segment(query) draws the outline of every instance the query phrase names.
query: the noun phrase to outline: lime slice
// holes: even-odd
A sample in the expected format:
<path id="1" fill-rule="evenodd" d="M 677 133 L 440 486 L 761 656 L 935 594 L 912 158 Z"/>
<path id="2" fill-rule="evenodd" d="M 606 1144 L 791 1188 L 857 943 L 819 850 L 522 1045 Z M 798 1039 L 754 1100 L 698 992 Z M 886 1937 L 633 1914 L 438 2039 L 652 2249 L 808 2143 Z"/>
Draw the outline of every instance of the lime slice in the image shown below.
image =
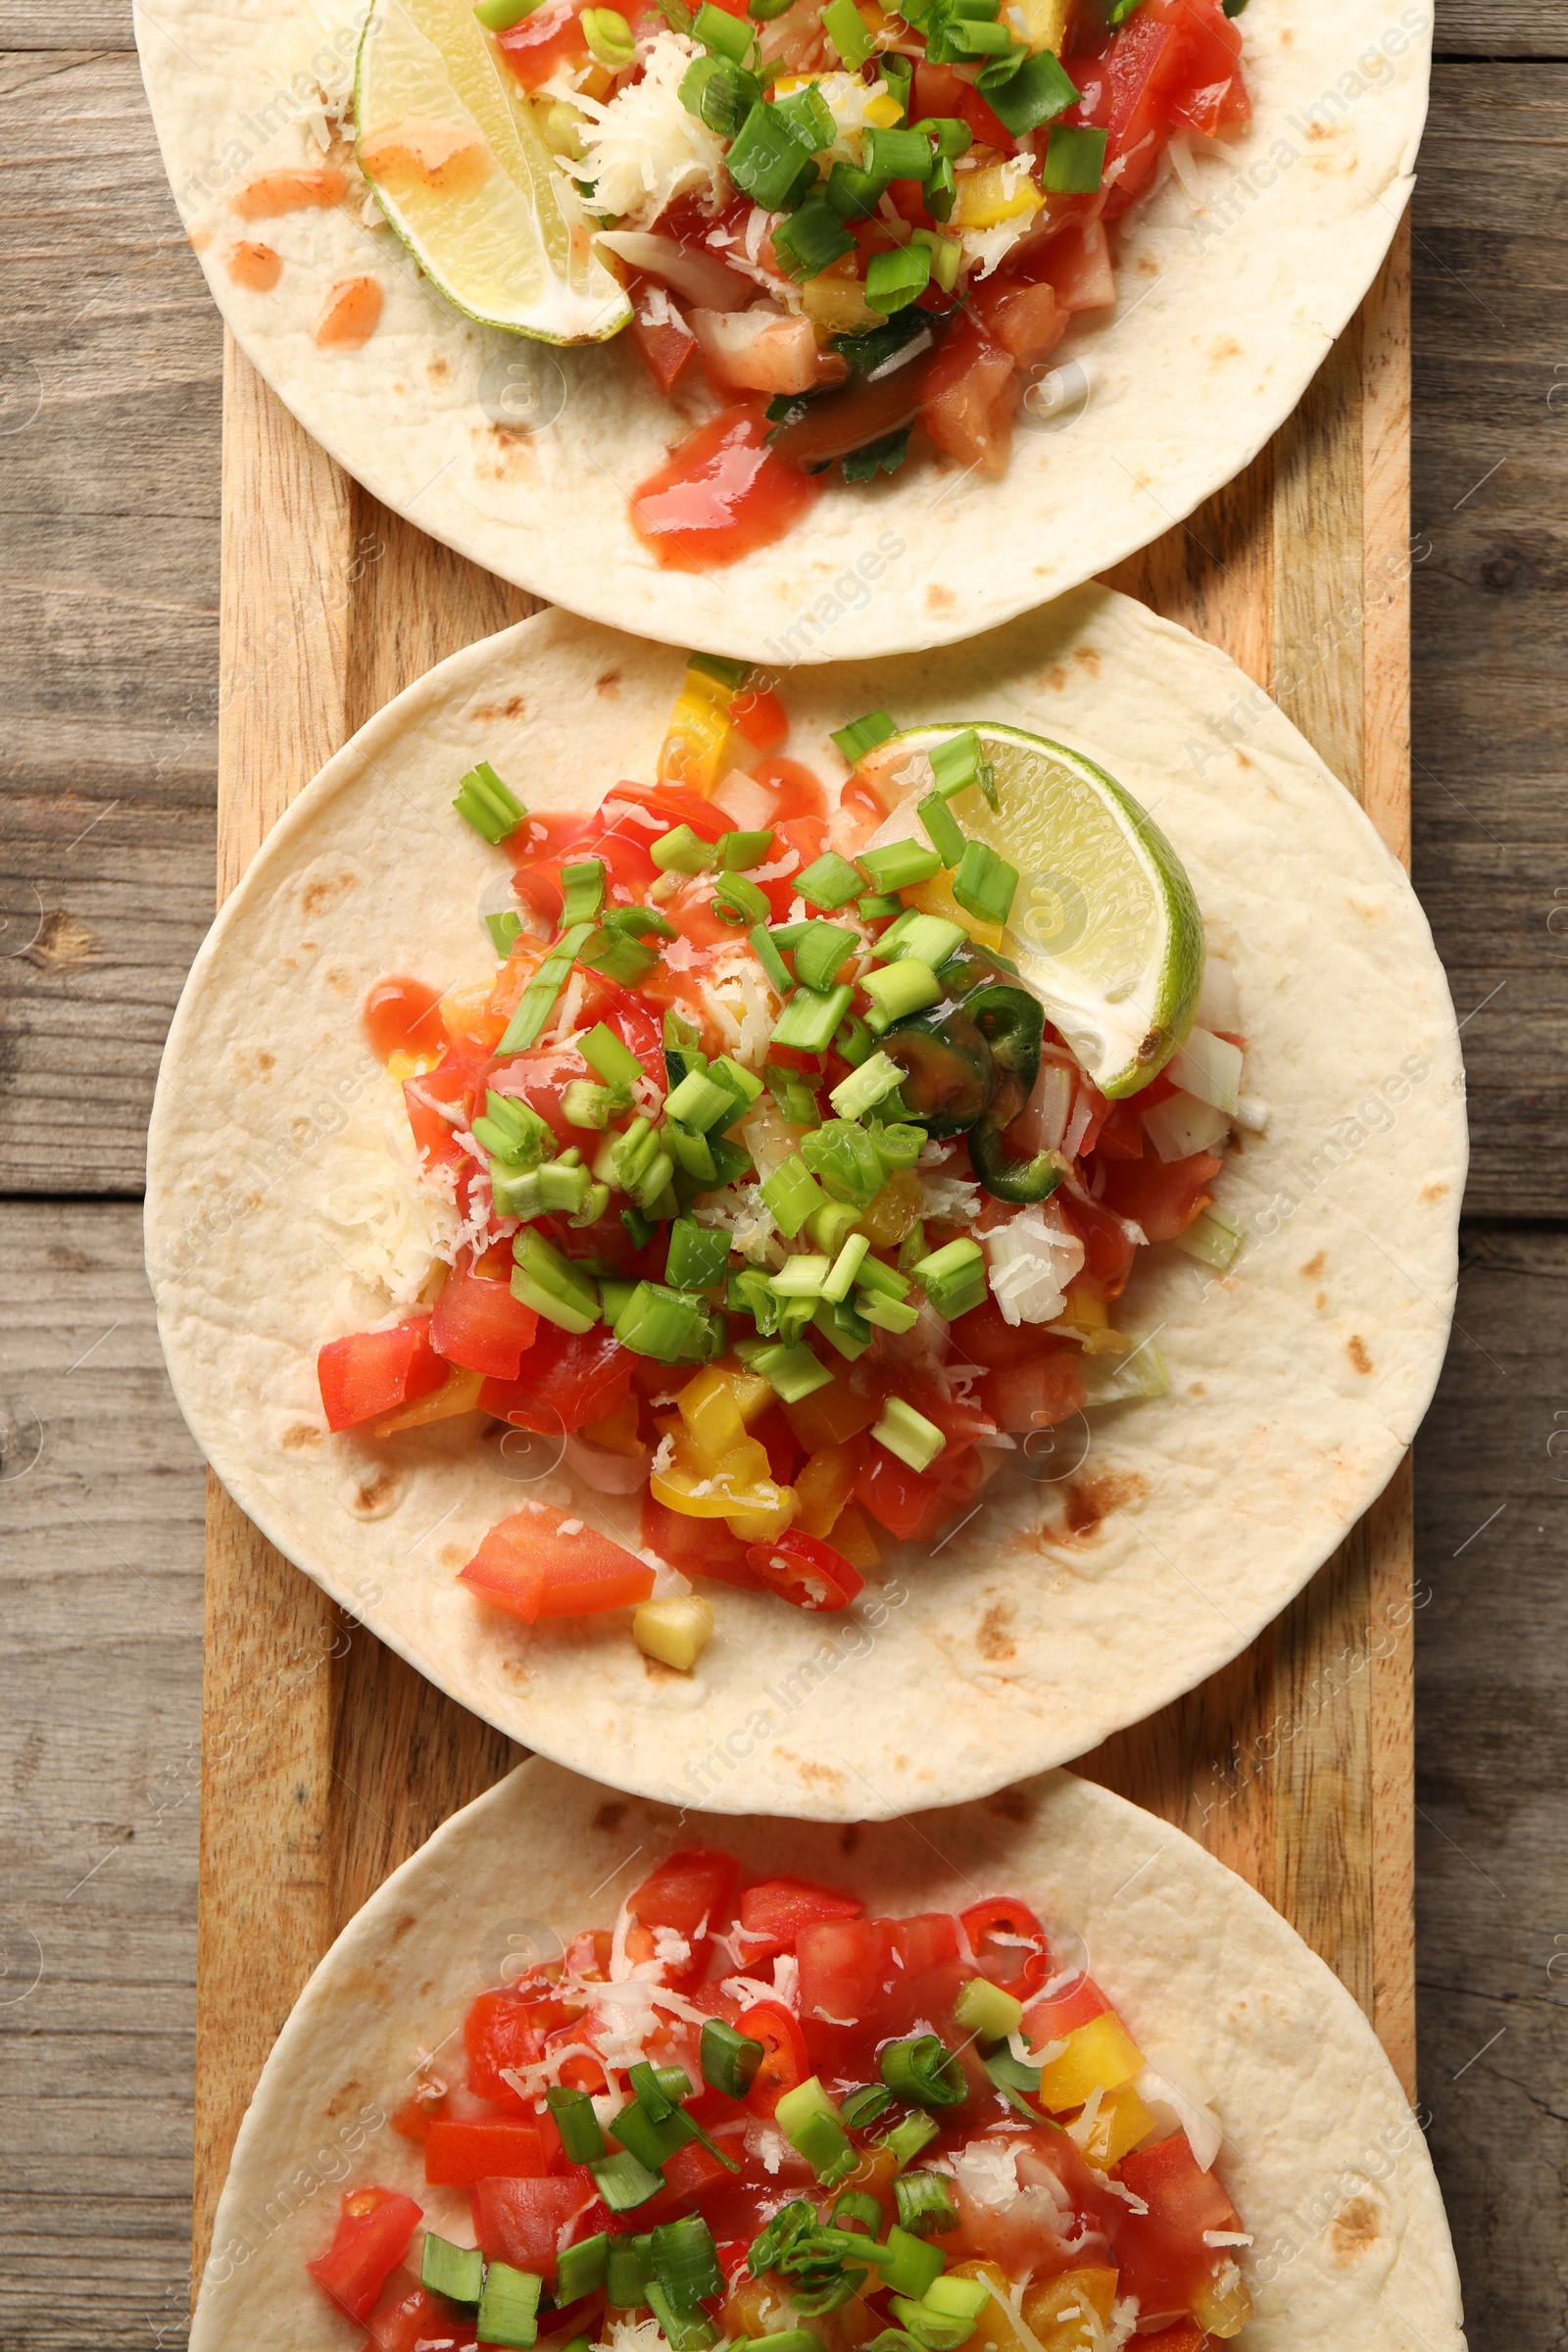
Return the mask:
<path id="1" fill-rule="evenodd" d="M 1206 958 L 1201 917 L 1190 881 L 1173 848 L 1137 802 L 1105 772 L 1069 748 L 1011 728 L 973 721 L 994 773 L 998 807 L 992 810 L 976 786 L 964 792 L 958 815 L 964 830 L 1009 860 L 1021 875 L 1004 944 L 1093 1081 L 1109 1098 L 1132 1095 L 1155 1076 L 1191 1028 Z M 900 735 L 898 744 L 917 751 L 959 731 L 957 723 Z"/>
<path id="2" fill-rule="evenodd" d="M 369 16 L 360 47 L 356 84 L 356 152 L 383 211 L 422 270 L 450 302 L 480 323 L 559 344 L 602 340 L 624 326 L 631 313 L 624 289 L 603 265 L 534 122 L 527 97 L 512 88 L 467 0 L 382 0 Z"/>

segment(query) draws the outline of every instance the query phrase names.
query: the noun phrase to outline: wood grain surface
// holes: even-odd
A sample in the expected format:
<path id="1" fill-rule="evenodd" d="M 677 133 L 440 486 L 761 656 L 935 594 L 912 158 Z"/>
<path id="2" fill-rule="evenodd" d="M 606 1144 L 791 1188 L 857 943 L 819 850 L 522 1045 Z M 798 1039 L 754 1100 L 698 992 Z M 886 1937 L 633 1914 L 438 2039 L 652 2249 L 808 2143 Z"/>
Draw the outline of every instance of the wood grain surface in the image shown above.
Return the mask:
<path id="1" fill-rule="evenodd" d="M 139 87 L 126 0 L 87 0 L 70 15 L 9 0 L 0 38 L 0 1570 L 7 1615 L 0 1685 L 0 2340 L 44 2352 L 140 2352 L 178 2344 L 187 2299 L 204 1482 L 164 1377 L 139 1257 L 142 1133 L 164 1027 L 214 903 L 221 330 L 169 200 Z M 1568 19 L 1544 0 L 1441 0 L 1438 69 L 1415 218 L 1415 875 L 1464 1017 L 1475 1149 L 1454 1348 L 1417 1449 L 1417 1898 L 1423 2109 L 1458 2243 L 1473 2352 L 1519 2352 L 1562 2337 L 1565 2029 L 1568 1586 L 1561 1573 L 1568 1386 L 1568 1094 L 1561 1071 L 1568 1000 L 1568 807 L 1561 743 L 1568 474 L 1561 384 Z M 333 1913 L 423 1836 L 428 1823 L 352 1775 Z M 393 1669 L 386 1737 L 430 1694 Z M 1197 595 L 1210 572 L 1182 547 L 1165 551 L 1179 594 Z M 384 1670 L 363 1645 L 330 1661 L 334 1684 Z M 1215 1802 L 1248 1800 L 1245 1755 Z M 20 951 L 15 913 L 48 927 Z M 89 2250 L 96 2295 L 76 2291 Z"/>

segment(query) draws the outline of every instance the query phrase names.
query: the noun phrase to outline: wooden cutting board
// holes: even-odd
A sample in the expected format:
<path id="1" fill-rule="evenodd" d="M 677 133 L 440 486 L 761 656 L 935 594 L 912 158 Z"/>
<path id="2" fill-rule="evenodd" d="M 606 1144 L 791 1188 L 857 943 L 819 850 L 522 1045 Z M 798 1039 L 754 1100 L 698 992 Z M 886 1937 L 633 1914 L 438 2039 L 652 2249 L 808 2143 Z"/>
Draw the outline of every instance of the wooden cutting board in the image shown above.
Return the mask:
<path id="1" fill-rule="evenodd" d="M 282 1559 L 209 1480 L 195 2142 L 194 2276 L 199 2278 L 233 2137 L 263 2062 L 306 1976 L 362 1902 L 449 1814 L 501 1777 L 521 1750 L 418 1678 Z M 1081 1768 L 1186 1829 L 1268 1896 L 1336 1971 L 1372 2020 L 1407 2090 L 1413 2092 L 1411 1493 L 1408 1464 L 1293 1607 L 1247 1653 L 1187 1698 L 1098 1750 Z M 1377 284 L 1287 426 L 1238 481 L 1114 575 L 1113 583 L 1224 649 L 1277 700 L 1408 862 L 1409 232 L 1403 227 Z M 475 568 L 382 509 L 309 440 L 228 342 L 225 370 L 218 890 L 224 898 L 284 808 L 357 727 L 437 660 L 537 609 L 535 601 Z"/>

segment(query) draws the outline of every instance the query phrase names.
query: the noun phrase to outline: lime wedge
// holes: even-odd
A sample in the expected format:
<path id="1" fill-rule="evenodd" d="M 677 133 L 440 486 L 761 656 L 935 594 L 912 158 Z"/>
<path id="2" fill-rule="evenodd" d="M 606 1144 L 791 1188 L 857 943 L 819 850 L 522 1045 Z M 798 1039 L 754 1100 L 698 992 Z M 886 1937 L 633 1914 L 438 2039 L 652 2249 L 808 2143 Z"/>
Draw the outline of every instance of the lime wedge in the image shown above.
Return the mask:
<path id="1" fill-rule="evenodd" d="M 1004 945 L 1098 1088 L 1110 1098 L 1131 1096 L 1152 1078 L 1186 1038 L 1199 1000 L 1205 958 L 1203 927 L 1196 897 L 1176 852 L 1136 801 L 1103 770 L 1065 746 L 1004 726 L 973 721 L 994 775 L 998 807 L 990 808 L 977 786 L 967 789 L 955 812 L 966 831 L 1014 864 L 1020 876 Z M 898 744 L 918 751 L 960 730 L 958 722 L 900 735 Z M 879 764 L 894 747 L 878 751 Z"/>
<path id="2" fill-rule="evenodd" d="M 382 209 L 421 269 L 447 299 L 477 322 L 559 344 L 602 340 L 623 327 L 631 314 L 624 290 L 594 252 L 589 232 L 535 124 L 526 95 L 513 88 L 467 0 L 382 0 L 371 12 L 359 50 L 356 86 L 356 152 Z"/>

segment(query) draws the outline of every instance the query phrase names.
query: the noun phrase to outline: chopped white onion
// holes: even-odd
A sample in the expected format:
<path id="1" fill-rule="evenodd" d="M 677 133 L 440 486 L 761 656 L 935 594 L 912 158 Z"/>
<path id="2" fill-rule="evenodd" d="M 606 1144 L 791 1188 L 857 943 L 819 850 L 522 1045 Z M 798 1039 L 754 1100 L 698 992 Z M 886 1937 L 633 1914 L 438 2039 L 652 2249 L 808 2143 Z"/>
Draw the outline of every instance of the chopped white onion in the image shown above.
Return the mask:
<path id="1" fill-rule="evenodd" d="M 1171 1163 L 1215 1149 L 1229 1133 L 1230 1121 L 1225 1112 L 1186 1093 L 1179 1092 L 1142 1111 L 1142 1124 L 1162 1162 Z"/>
<path id="2" fill-rule="evenodd" d="M 1236 1114 L 1243 1062 L 1242 1050 L 1209 1031 L 1195 1025 L 1186 1043 L 1170 1064 L 1170 1074 L 1180 1088 L 1232 1117 Z"/>

